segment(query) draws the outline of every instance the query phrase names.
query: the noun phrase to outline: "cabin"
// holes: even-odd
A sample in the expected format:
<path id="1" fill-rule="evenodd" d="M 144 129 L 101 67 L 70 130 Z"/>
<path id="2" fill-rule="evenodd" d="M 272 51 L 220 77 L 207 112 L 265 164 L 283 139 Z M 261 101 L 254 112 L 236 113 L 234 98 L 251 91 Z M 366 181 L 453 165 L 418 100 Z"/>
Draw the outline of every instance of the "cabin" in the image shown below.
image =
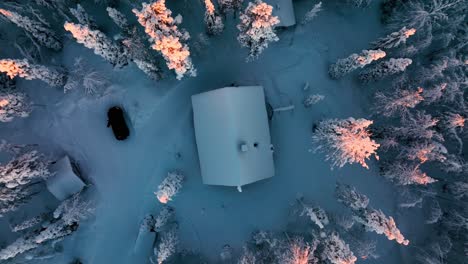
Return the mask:
<path id="1" fill-rule="evenodd" d="M 62 201 L 81 191 L 85 186 L 85 184 L 78 175 L 79 175 L 78 169 L 73 165 L 68 156 L 65 156 L 59 160 L 55 162 L 50 166 L 50 170 L 52 174 L 52 176 L 46 180 L 46 186 L 49 192 L 53 194 L 59 201 Z"/>
<path id="2" fill-rule="evenodd" d="M 203 183 L 210 185 L 235 186 L 242 192 L 241 186 L 272 177 L 274 173 L 273 150 L 270 137 L 268 118 L 266 108 L 264 91 L 262 86 L 244 86 L 242 87 L 227 87 L 191 96 L 192 101 L 194 120 L 195 135 Z"/>

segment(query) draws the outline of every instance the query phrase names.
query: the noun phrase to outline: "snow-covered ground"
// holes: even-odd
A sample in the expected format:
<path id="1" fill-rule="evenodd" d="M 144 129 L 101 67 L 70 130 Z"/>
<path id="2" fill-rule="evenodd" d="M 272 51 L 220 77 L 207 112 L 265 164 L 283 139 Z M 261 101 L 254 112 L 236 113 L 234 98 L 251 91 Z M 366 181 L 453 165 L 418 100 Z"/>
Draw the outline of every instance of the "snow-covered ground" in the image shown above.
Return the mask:
<path id="1" fill-rule="evenodd" d="M 187 177 L 181 192 L 170 204 L 175 208 L 183 248 L 198 251 L 212 259 L 217 259 L 224 245 L 229 243 L 237 253 L 254 230 L 262 229 L 280 231 L 286 227 L 289 209 L 299 195 L 334 214 L 341 214 L 346 212 L 333 196 L 336 181 L 350 183 L 370 198 L 372 205 L 395 217 L 402 231 L 408 239 L 417 244 L 420 228 L 416 220 L 418 215 L 396 215 L 395 188 L 378 175 L 376 164 L 371 162 L 369 171 L 357 165 L 331 170 L 323 155 L 310 152 L 314 148 L 310 139 L 313 124 L 326 118 L 369 117 L 370 90 L 379 88 L 358 86 L 353 78 L 332 81 L 327 74 L 328 65 L 336 60 L 367 48 L 369 42 L 382 35 L 377 2 L 365 9 L 353 9 L 337 3 L 326 1 L 322 12 L 309 24 L 279 30 L 280 41 L 271 45 L 255 62 L 245 63 L 247 52 L 237 44 L 234 17 L 228 16 L 225 32 L 221 36 L 210 38 L 208 44 L 193 58 L 199 76 L 178 81 L 171 77 L 157 82 L 149 80 L 133 65 L 120 70 L 115 70 L 89 50 L 71 40 L 67 41 L 63 52 L 55 58 L 58 64 L 71 65 L 74 57 L 82 56 L 95 67 L 109 76 L 112 84 L 101 97 L 87 97 L 78 92 L 67 94 L 38 82 L 20 80 L 18 86 L 33 99 L 35 106 L 33 114 L 28 118 L 0 125 L 0 137 L 14 142 L 39 144 L 41 148 L 52 153 L 67 153 L 78 162 L 86 179 L 94 185 L 98 202 L 95 216 L 81 225 L 77 233 L 64 240 L 64 255 L 43 263 L 66 263 L 74 257 L 80 257 L 86 263 L 147 263 L 149 255 L 136 255 L 132 253 L 140 222 L 145 215 L 159 211 L 161 207 L 153 193 L 168 171 L 174 169 L 180 169 Z M 272 141 L 275 147 L 275 177 L 246 186 L 241 194 L 234 188 L 202 185 L 192 120 L 191 95 L 231 85 L 262 85 L 265 89 L 268 101 L 274 108 L 294 104 L 295 110 L 275 113 L 271 126 Z M 203 31 L 201 3 L 168 2 L 168 6 L 176 13 L 181 13 L 184 18 L 182 25 L 191 33 L 193 41 Z M 131 121 L 131 137 L 122 143 L 115 140 L 111 130 L 106 127 L 107 109 L 114 105 L 122 105 Z M 380 259 L 365 261 L 369 263 L 412 263 L 400 257 L 411 251 L 411 247 L 402 248 L 394 242 L 373 234 L 367 235 L 378 241 Z M 294 1 L 297 19 L 301 20 L 314 3 L 310 1 Z M 303 107 L 303 101 L 308 94 L 322 94 L 326 99 L 309 108 Z M 13 237 L 8 231 L 7 219 L 0 219 L 0 233 L 10 241 Z M 116 30 L 105 17 L 102 23 L 110 33 Z M 52 198 L 47 196 L 34 203 L 46 202 Z M 305 83 L 309 83 L 309 90 L 303 91 Z"/>

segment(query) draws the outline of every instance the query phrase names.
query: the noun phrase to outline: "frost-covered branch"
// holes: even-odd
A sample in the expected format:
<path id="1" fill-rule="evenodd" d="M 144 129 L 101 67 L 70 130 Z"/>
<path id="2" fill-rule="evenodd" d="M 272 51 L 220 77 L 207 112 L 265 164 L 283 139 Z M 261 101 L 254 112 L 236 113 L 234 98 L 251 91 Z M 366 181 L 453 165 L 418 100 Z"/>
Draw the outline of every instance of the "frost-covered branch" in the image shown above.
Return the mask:
<path id="1" fill-rule="evenodd" d="M 348 57 L 343 59 L 339 59 L 335 64 L 330 65 L 329 72 L 330 76 L 334 79 L 338 79 L 355 70 L 359 68 L 362 68 L 374 61 L 379 60 L 385 57 L 386 53 L 380 49 L 378 50 L 364 50 L 359 54 L 355 54 L 357 53 L 352 54 Z"/>
<path id="2" fill-rule="evenodd" d="M 28 117 L 32 110 L 30 105 L 25 94 L 16 92 L 11 92 L 5 93 L 0 91 L 0 122 L 8 122 L 12 121 L 15 117 L 19 117 L 23 118 Z"/>

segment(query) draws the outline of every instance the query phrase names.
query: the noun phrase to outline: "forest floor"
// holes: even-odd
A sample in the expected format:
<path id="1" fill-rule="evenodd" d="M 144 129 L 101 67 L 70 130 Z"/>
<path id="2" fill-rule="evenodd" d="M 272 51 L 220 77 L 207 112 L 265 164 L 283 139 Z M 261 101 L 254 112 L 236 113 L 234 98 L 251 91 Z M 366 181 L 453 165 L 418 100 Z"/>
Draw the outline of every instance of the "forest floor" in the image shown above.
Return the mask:
<path id="1" fill-rule="evenodd" d="M 310 24 L 279 30 L 280 41 L 271 45 L 255 62 L 245 63 L 246 50 L 241 48 L 236 39 L 237 30 L 233 16 L 228 17 L 225 31 L 222 36 L 209 39 L 209 44 L 193 57 L 199 76 L 178 81 L 171 77 L 157 82 L 151 81 L 133 65 L 116 71 L 89 50 L 71 40 L 67 40 L 63 54 L 57 57 L 57 63 L 70 66 L 76 56 L 83 56 L 93 67 L 109 75 L 113 83 L 101 97 L 87 97 L 78 91 L 67 94 L 34 81 L 19 81 L 18 86 L 27 92 L 37 106 L 31 117 L 2 126 L 0 136 L 14 142 L 37 143 L 51 151 L 67 153 L 78 162 L 86 179 L 95 186 L 98 202 L 95 216 L 83 224 L 75 234 L 64 241 L 64 254 L 53 263 L 65 263 L 75 256 L 83 259 L 83 263 L 145 263 L 150 255 L 133 255 L 132 251 L 142 218 L 149 213 L 156 213 L 161 207 L 153 193 L 169 170 L 178 169 L 187 177 L 181 192 L 170 205 L 175 207 L 182 247 L 199 252 L 215 260 L 226 243 L 239 253 L 243 243 L 250 238 L 251 232 L 259 229 L 281 231 L 286 227 L 291 206 L 299 195 L 335 215 L 350 213 L 333 198 L 336 181 L 352 184 L 371 199 L 371 205 L 395 217 L 403 234 L 412 242 L 419 240 L 417 214 L 396 214 L 397 204 L 394 186 L 378 176 L 378 164 L 371 162 L 369 171 L 357 165 L 331 170 L 323 154 L 312 153 L 311 134 L 313 124 L 326 118 L 370 117 L 371 96 L 377 87 L 362 87 L 352 76 L 339 81 L 331 80 L 327 72 L 328 65 L 336 60 L 367 48 L 369 43 L 384 34 L 377 2 L 365 9 L 352 8 L 327 1 L 322 12 Z M 244 187 L 241 194 L 234 188 L 202 185 L 193 127 L 191 95 L 227 86 L 233 85 L 263 85 L 269 102 L 274 108 L 294 104 L 294 111 L 275 113 L 271 126 L 272 142 L 275 148 L 275 177 Z M 123 142 L 116 141 L 107 125 L 107 108 L 120 104 L 127 112 L 131 125 L 131 137 Z M 364 261 L 368 263 L 411 263 L 402 260 L 401 256 L 411 252 L 412 246 L 404 248 L 384 237 L 368 233 L 367 235 L 378 242 L 379 259 Z M 174 14 L 181 13 L 184 19 L 181 27 L 186 27 L 194 40 L 203 30 L 201 4 L 197 0 L 189 7 L 169 5 Z M 295 2 L 296 16 L 299 21 L 314 3 L 303 0 Z M 308 94 L 322 94 L 326 99 L 309 108 L 303 107 L 303 101 Z M 311 86 L 307 91 L 302 90 L 306 82 Z M 4 234 L 6 218 L 0 224 Z"/>

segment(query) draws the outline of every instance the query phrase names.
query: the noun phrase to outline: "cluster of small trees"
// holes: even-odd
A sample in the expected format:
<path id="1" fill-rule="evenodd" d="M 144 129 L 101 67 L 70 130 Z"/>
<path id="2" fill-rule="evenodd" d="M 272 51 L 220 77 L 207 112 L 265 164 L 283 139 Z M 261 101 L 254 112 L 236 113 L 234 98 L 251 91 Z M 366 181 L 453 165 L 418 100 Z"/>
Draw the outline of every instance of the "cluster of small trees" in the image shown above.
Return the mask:
<path id="1" fill-rule="evenodd" d="M 396 184 L 401 191 L 402 208 L 420 206 L 429 214 L 426 224 L 430 224 L 434 230 L 428 232 L 431 243 L 419 251 L 416 258 L 421 263 L 443 263 L 460 262 L 459 256 L 466 254 L 467 237 L 459 234 L 467 231 L 466 220 L 468 216 L 466 209 L 466 195 L 460 194 L 467 191 L 466 165 L 463 156 L 467 109 L 465 103 L 466 97 L 465 93 L 468 76 L 466 55 L 468 34 L 464 20 L 468 2 L 458 0 L 437 0 L 431 1 L 409 0 L 404 3 L 396 1 L 384 1 L 385 21 L 391 30 L 402 29 L 373 43 L 374 47 L 384 48 L 396 56 L 409 57 L 399 67 L 387 66 L 400 73 L 388 86 L 382 85 L 376 93 L 376 109 L 380 109 L 382 114 L 376 121 L 375 132 L 381 145 L 381 174 Z M 403 71 L 410 60 L 419 67 Z M 369 79 L 373 79 L 373 75 L 366 74 Z"/>
<path id="2" fill-rule="evenodd" d="M 6 247 L 0 250 L 0 260 L 6 260 L 14 258 L 29 251 L 52 244 L 66 236 L 70 235 L 77 230 L 80 222 L 88 217 L 94 210 L 91 202 L 90 202 L 84 197 L 82 192 L 81 192 L 64 201 L 51 213 L 41 215 L 27 220 L 17 225 L 16 226 L 15 231 L 21 231 L 22 235 L 12 243 Z"/>

